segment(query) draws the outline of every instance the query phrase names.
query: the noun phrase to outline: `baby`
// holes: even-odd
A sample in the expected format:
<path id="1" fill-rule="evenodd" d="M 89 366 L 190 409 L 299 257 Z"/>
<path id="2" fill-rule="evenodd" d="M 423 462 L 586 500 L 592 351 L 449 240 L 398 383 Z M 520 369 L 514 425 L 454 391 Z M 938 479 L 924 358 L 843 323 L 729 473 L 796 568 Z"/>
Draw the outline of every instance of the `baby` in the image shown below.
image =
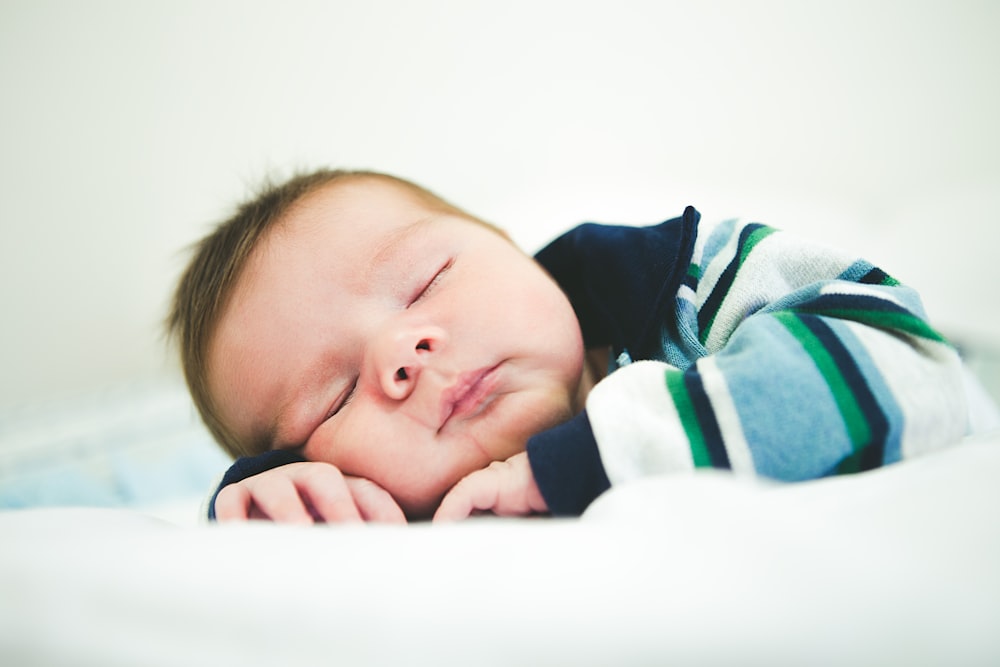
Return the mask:
<path id="1" fill-rule="evenodd" d="M 176 292 L 167 325 L 180 343 L 183 368 L 195 403 L 216 440 L 237 459 L 209 504 L 209 515 L 219 519 L 265 518 L 277 521 L 403 521 L 416 518 L 459 519 L 474 513 L 578 515 L 607 488 L 638 477 L 712 467 L 791 481 L 869 469 L 957 441 L 968 428 L 959 359 L 952 347 L 926 323 L 917 294 L 862 259 L 798 240 L 763 225 L 730 220 L 708 225 L 690 206 L 682 216 L 649 228 L 583 225 L 562 236 L 531 259 L 502 232 L 410 182 L 379 173 L 321 170 L 267 189 L 200 242 Z"/>

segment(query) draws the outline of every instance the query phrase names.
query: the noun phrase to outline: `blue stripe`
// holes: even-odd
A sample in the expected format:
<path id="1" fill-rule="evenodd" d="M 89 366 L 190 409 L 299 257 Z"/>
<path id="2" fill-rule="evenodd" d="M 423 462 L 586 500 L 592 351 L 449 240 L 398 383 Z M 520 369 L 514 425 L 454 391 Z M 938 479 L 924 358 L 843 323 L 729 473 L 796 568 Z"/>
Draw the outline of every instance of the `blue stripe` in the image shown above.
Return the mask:
<path id="1" fill-rule="evenodd" d="M 785 481 L 813 479 L 829 475 L 837 463 L 852 452 L 841 414 L 830 394 L 824 379 L 812 359 L 784 326 L 776 318 L 753 316 L 738 328 L 724 350 L 715 356 L 717 366 L 726 380 L 757 474 Z M 788 442 L 809 443 L 799 448 L 789 447 Z"/>
<path id="2" fill-rule="evenodd" d="M 726 246 L 728 241 L 732 236 L 735 229 L 740 220 L 736 219 L 729 219 L 720 223 L 711 233 L 705 244 L 701 259 L 699 263 L 701 267 L 706 267 L 712 263 L 716 257 Z"/>
<path id="3" fill-rule="evenodd" d="M 869 427 L 870 441 L 863 444 L 855 454 L 846 458 L 840 465 L 840 472 L 850 472 L 868 470 L 881 466 L 884 460 L 886 439 L 889 429 L 888 420 L 853 356 L 830 326 L 819 317 L 810 315 L 800 315 L 799 319 L 816 337 L 829 353 L 846 383 L 851 389 L 855 399 Z"/>

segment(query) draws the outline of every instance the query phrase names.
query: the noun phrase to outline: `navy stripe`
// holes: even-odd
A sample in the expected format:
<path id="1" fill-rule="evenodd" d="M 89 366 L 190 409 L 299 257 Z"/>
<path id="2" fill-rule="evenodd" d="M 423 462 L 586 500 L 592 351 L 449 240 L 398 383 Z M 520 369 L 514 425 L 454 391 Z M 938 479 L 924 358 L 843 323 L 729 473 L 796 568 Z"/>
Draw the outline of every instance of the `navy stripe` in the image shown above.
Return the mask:
<path id="1" fill-rule="evenodd" d="M 868 284 L 881 285 L 886 279 L 888 277 L 886 273 L 877 267 L 873 267 L 870 271 L 860 278 L 857 282 Z"/>
<path id="2" fill-rule="evenodd" d="M 711 461 L 712 467 L 730 469 L 731 465 L 718 422 L 716 418 L 709 398 L 706 392 L 700 375 L 697 371 L 695 366 L 691 366 L 684 374 L 684 381 L 686 389 L 700 427 L 705 447 Z"/>
<path id="3" fill-rule="evenodd" d="M 817 313 L 821 314 L 825 311 L 848 310 L 865 310 L 875 312 L 889 313 L 912 314 L 911 311 L 890 300 L 873 295 L 843 294 L 832 293 L 819 295 L 793 308 L 797 312 Z"/>
<path id="4" fill-rule="evenodd" d="M 698 326 L 700 332 L 704 332 L 716 315 L 731 287 L 740 266 L 744 246 L 752 233 L 765 225 L 758 223 L 750 223 L 741 231 L 735 255 L 720 277 L 712 292 L 698 313 Z"/>
<path id="5" fill-rule="evenodd" d="M 862 446 L 858 451 L 841 462 L 838 471 L 843 473 L 867 470 L 879 467 L 883 464 L 885 445 L 889 430 L 889 421 L 873 393 L 853 356 L 830 326 L 819 317 L 812 315 L 800 315 L 800 320 L 816 337 L 829 353 L 846 383 L 851 389 L 857 403 L 869 426 L 870 441 Z"/>

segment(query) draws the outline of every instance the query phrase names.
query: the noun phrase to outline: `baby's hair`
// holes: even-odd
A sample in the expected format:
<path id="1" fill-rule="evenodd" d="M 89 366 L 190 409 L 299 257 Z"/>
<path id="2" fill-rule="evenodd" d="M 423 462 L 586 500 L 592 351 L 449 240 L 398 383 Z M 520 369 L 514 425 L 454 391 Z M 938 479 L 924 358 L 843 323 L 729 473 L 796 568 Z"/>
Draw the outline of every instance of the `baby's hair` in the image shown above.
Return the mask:
<path id="1" fill-rule="evenodd" d="M 178 343 L 183 372 L 193 401 L 209 431 L 223 449 L 234 457 L 258 454 L 270 448 L 271 442 L 243 442 L 221 419 L 210 392 L 207 375 L 209 346 L 220 317 L 253 251 L 270 230 L 277 226 L 304 197 L 328 185 L 370 179 L 400 186 L 431 210 L 460 216 L 495 229 L 412 182 L 379 172 L 320 169 L 312 172 L 298 174 L 281 183 L 266 181 L 251 198 L 238 206 L 234 214 L 193 246 L 191 259 L 179 280 L 165 324 L 168 336 Z"/>

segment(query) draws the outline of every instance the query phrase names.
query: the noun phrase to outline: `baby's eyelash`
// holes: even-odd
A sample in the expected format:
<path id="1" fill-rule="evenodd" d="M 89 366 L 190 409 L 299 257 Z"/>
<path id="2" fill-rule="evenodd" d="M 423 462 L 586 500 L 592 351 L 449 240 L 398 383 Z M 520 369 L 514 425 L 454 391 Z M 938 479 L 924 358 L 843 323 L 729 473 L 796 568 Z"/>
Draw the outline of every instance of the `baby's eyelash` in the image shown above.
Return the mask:
<path id="1" fill-rule="evenodd" d="M 410 304 L 411 305 L 419 301 L 429 294 L 438 284 L 443 277 L 453 265 L 453 259 L 449 259 L 422 288 L 411 301 Z"/>

